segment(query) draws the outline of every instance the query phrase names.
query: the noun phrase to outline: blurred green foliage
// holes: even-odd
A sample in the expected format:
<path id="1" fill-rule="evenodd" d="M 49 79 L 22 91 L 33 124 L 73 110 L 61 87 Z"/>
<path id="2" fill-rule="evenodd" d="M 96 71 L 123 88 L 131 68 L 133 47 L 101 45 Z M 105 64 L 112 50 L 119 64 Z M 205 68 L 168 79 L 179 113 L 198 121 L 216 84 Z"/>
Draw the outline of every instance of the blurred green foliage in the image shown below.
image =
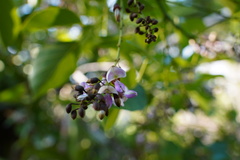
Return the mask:
<path id="1" fill-rule="evenodd" d="M 130 88 L 138 91 L 138 96 L 128 101 L 123 108 L 111 107 L 109 116 L 102 121 L 97 119 L 94 110 L 88 109 L 85 119 L 72 120 L 65 110 L 65 105 L 73 101 L 72 86 L 88 77 L 98 76 L 113 64 L 116 57 L 119 29 L 112 10 L 115 1 L 91 0 L 0 0 L 0 138 L 0 159 L 43 160 L 79 159 L 118 160 L 214 160 L 236 160 L 240 158 L 239 122 L 240 102 L 238 96 L 240 92 L 239 63 L 240 50 L 239 46 L 240 8 L 240 0 L 140 0 L 145 6 L 142 17 L 150 16 L 158 20 L 157 42 L 149 44 L 144 43 L 144 37 L 133 33 L 137 25 L 129 20 L 129 15 L 124 12 L 123 19 L 124 25 L 121 49 L 121 66 L 127 70 L 127 77 L 121 80 Z M 127 7 L 127 2 L 123 1 L 123 9 Z"/>

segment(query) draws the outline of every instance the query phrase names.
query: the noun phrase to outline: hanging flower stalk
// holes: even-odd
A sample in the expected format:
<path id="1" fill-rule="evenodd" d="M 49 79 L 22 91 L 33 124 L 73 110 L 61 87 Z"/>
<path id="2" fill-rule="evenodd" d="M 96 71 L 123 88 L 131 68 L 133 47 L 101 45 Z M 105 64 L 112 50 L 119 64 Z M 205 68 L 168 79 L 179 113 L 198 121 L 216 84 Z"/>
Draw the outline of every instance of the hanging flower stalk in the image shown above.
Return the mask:
<path id="1" fill-rule="evenodd" d="M 114 66 L 112 66 L 106 73 L 101 80 L 98 78 L 92 78 L 85 82 L 83 82 L 79 85 L 76 85 L 74 89 L 77 92 L 74 96 L 76 103 L 72 103 L 68 104 L 66 108 L 66 112 L 71 114 L 72 119 L 75 119 L 77 117 L 77 113 L 81 118 L 85 117 L 85 110 L 87 110 L 89 105 L 92 104 L 91 107 L 97 111 L 99 112 L 98 115 L 99 119 L 103 119 L 106 116 L 108 116 L 109 109 L 114 105 L 118 107 L 123 107 L 128 98 L 132 98 L 136 96 L 137 96 L 137 92 L 132 90 L 130 90 L 120 81 L 122 77 L 123 78 L 126 77 L 126 72 L 121 68 Z M 78 107 L 73 109 L 73 106 L 78 106 Z"/>
<path id="2" fill-rule="evenodd" d="M 122 78 L 126 77 L 126 72 L 121 68 L 117 66 L 120 60 L 120 49 L 122 38 L 122 30 L 123 26 L 122 17 L 122 12 L 121 7 L 117 4 L 115 4 L 113 9 L 115 18 L 118 23 L 119 21 L 119 38 L 117 46 L 117 56 L 115 65 L 110 68 L 104 75 L 101 80 L 97 77 L 89 79 L 88 81 L 80 83 L 79 85 L 76 85 L 74 89 L 77 92 L 74 96 L 76 103 L 71 103 L 67 105 L 66 110 L 67 113 L 71 114 L 72 119 L 76 119 L 78 114 L 81 118 L 85 117 L 85 109 L 86 111 L 90 105 L 94 110 L 98 111 L 98 117 L 102 120 L 106 116 L 108 116 L 109 110 L 113 105 L 119 107 L 123 107 L 125 102 L 130 98 L 137 96 L 137 92 L 133 90 L 129 90 L 121 81 L 121 77 Z M 121 2 L 121 6 L 123 6 L 122 1 Z M 75 108 L 72 106 L 79 106 Z"/>

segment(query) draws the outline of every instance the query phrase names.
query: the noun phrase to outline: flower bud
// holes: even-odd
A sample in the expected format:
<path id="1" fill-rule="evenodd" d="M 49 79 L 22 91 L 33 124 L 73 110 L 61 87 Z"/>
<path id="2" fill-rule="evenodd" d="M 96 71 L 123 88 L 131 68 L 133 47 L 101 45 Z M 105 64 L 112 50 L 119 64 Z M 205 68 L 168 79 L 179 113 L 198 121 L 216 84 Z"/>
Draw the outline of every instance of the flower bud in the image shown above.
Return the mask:
<path id="1" fill-rule="evenodd" d="M 100 110 L 98 114 L 99 119 L 102 120 L 105 116 L 105 111 L 104 110 Z"/>
<path id="2" fill-rule="evenodd" d="M 94 101 L 92 107 L 97 111 L 101 110 L 100 109 L 100 106 L 98 102 L 96 101 Z"/>
<path id="3" fill-rule="evenodd" d="M 119 108 L 121 105 L 121 101 L 120 97 L 116 94 L 113 94 L 114 98 L 115 105 L 116 104 Z"/>
<path id="4" fill-rule="evenodd" d="M 75 110 L 74 109 L 71 113 L 71 117 L 73 120 L 76 119 L 77 115 L 77 111 Z"/>
<path id="5" fill-rule="evenodd" d="M 69 114 L 71 112 L 72 108 L 72 103 L 71 103 L 67 105 L 66 108 L 66 112 Z"/>
<path id="6" fill-rule="evenodd" d="M 113 12 L 114 10 L 114 15 L 117 22 L 120 22 L 120 9 L 121 9 L 119 5 L 117 4 L 115 4 L 114 7 Z"/>
<path id="7" fill-rule="evenodd" d="M 81 107 L 85 110 L 88 109 L 88 104 L 87 103 L 83 103 L 79 106 Z"/>
<path id="8" fill-rule="evenodd" d="M 92 84 L 96 83 L 100 81 L 99 78 L 95 77 L 93 78 L 91 78 L 87 80 L 87 83 L 91 83 Z"/>
<path id="9" fill-rule="evenodd" d="M 96 99 L 98 102 L 102 102 L 100 101 L 104 102 L 104 100 L 105 100 L 103 95 L 102 94 L 98 94 L 97 96 L 96 94 Z"/>
<path id="10" fill-rule="evenodd" d="M 99 101 L 99 106 L 100 110 L 107 110 L 108 109 L 107 106 L 105 102 L 101 101 L 100 103 Z"/>
<path id="11" fill-rule="evenodd" d="M 82 118 L 84 118 L 85 114 L 85 112 L 84 108 L 81 107 L 78 111 L 79 116 Z"/>
<path id="12" fill-rule="evenodd" d="M 92 91 L 93 94 L 96 94 L 100 88 L 101 87 L 100 83 L 96 83 L 93 88 Z"/>
<path id="13" fill-rule="evenodd" d="M 79 85 L 76 85 L 74 89 L 76 90 L 74 91 L 78 91 L 80 95 L 84 93 L 82 92 L 85 91 L 83 86 Z"/>

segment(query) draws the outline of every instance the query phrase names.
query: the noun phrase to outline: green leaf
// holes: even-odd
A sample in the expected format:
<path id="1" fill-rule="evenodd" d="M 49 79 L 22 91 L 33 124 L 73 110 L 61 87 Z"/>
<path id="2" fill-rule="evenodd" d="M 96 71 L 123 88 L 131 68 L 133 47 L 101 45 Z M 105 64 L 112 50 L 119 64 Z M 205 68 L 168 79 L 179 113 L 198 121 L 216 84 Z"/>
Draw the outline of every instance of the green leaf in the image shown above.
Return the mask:
<path id="1" fill-rule="evenodd" d="M 128 69 L 127 76 L 126 77 L 121 79 L 121 80 L 124 84 L 130 88 L 131 88 L 135 87 L 137 83 L 136 79 L 137 75 L 136 77 L 136 71 L 134 67 L 131 67 L 129 71 Z"/>
<path id="2" fill-rule="evenodd" d="M 186 31 L 194 33 L 197 33 L 201 31 L 205 28 L 205 26 L 202 20 L 203 19 L 192 18 L 188 18 L 190 19 L 187 19 L 185 23 L 182 24 L 182 26 Z"/>
<path id="3" fill-rule="evenodd" d="M 118 117 L 119 112 L 120 110 L 116 108 L 111 108 L 109 111 L 109 115 L 106 119 L 105 117 L 106 120 L 104 124 L 104 130 L 106 130 L 106 131 L 112 128 L 112 127 L 115 123 Z"/>
<path id="4" fill-rule="evenodd" d="M 8 1 L 1 0 L 0 3 L 0 34 L 3 42 L 5 46 L 7 46 L 12 45 L 17 36 L 19 31 L 20 21 L 19 17 L 17 15 L 17 11 L 14 7 L 11 0 L 6 0 Z"/>
<path id="5" fill-rule="evenodd" d="M 122 109 L 131 110 L 129 111 L 142 110 L 147 104 L 147 97 L 144 89 L 141 85 L 137 85 L 133 90 L 137 92 L 139 94 L 136 97 L 128 99 L 126 102 L 124 107 L 122 107 Z"/>
<path id="6" fill-rule="evenodd" d="M 46 29 L 51 27 L 60 26 L 68 26 L 73 24 L 80 23 L 80 20 L 78 16 L 73 12 L 67 9 L 60 8 L 56 7 L 49 7 L 49 8 L 33 13 L 32 15 L 28 17 L 24 23 L 23 28 L 23 30 L 29 30 L 33 31 L 42 29 Z"/>
<path id="7" fill-rule="evenodd" d="M 70 74 L 74 71 L 76 62 L 75 54 L 74 56 L 73 52 L 77 50 L 76 43 L 56 43 L 58 44 L 47 45 L 42 48 L 39 53 L 37 57 L 33 62 L 33 73 L 29 78 L 31 88 L 36 98 L 41 95 L 42 95 L 47 92 L 48 89 L 58 87 L 69 79 Z"/>
<path id="8" fill-rule="evenodd" d="M 11 102 L 9 103 L 18 102 L 19 104 L 20 99 L 21 99 L 25 96 L 26 92 L 26 89 L 24 84 L 22 83 L 19 84 L 7 89 L 0 92 L 0 101 L 3 102 Z"/>
<path id="9" fill-rule="evenodd" d="M 199 106 L 200 107 L 205 111 L 209 111 L 210 107 L 209 109 L 210 103 L 207 99 L 202 96 L 204 95 L 202 95 L 196 91 L 192 90 L 194 91 L 188 91 L 188 96 L 194 100 Z"/>

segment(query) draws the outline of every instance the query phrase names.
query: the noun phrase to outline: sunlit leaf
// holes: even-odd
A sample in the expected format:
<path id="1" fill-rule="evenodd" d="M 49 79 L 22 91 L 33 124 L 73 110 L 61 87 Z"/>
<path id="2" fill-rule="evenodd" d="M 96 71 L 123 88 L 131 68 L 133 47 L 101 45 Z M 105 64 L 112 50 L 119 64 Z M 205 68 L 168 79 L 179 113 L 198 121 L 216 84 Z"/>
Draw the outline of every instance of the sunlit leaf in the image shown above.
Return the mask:
<path id="1" fill-rule="evenodd" d="M 46 29 L 51 27 L 60 26 L 68 26 L 76 23 L 80 23 L 80 20 L 78 16 L 73 12 L 67 9 L 60 8 L 56 7 L 50 7 L 48 8 L 34 13 L 25 20 L 23 27 L 24 30 L 33 30 Z"/>
<path id="2" fill-rule="evenodd" d="M 199 106 L 201 108 L 205 111 L 206 111 L 210 110 L 209 106 L 210 108 L 209 101 L 196 91 L 188 91 L 189 98 L 190 96 Z"/>
<path id="3" fill-rule="evenodd" d="M 37 97 L 45 93 L 50 88 L 58 87 L 59 86 L 68 80 L 69 76 L 73 71 L 75 68 L 76 59 L 73 53 L 76 48 L 76 43 L 57 43 L 59 44 L 48 45 L 44 46 L 40 51 L 38 56 L 37 57 L 33 62 L 33 73 L 30 77 L 29 79 L 31 88 L 36 97 Z"/>
<path id="4" fill-rule="evenodd" d="M 6 0 L 8 1 L 1 0 L 0 3 L 0 35 L 5 46 L 12 45 L 14 41 L 18 34 L 20 22 L 20 18 L 18 17 L 16 7 L 15 9 L 11 1 L 12 0 Z"/>
<path id="5" fill-rule="evenodd" d="M 19 102 L 20 99 L 23 98 L 24 94 L 26 93 L 26 89 L 24 85 L 25 84 L 19 84 L 17 85 L 12 87 L 5 90 L 1 92 L 0 93 L 0 101 L 3 102 Z"/>
<path id="6" fill-rule="evenodd" d="M 126 77 L 121 79 L 122 82 L 130 88 L 134 88 L 135 87 L 137 83 L 136 79 L 137 75 L 136 77 L 136 72 L 135 68 L 131 67 L 129 71 L 128 69 L 127 76 Z"/>
<path id="7" fill-rule="evenodd" d="M 112 108 L 108 111 L 110 112 L 108 117 L 107 117 L 105 122 L 104 125 L 104 130 L 108 130 L 112 128 L 112 127 L 115 123 L 118 117 L 119 111 L 119 109 L 113 108 Z"/>

